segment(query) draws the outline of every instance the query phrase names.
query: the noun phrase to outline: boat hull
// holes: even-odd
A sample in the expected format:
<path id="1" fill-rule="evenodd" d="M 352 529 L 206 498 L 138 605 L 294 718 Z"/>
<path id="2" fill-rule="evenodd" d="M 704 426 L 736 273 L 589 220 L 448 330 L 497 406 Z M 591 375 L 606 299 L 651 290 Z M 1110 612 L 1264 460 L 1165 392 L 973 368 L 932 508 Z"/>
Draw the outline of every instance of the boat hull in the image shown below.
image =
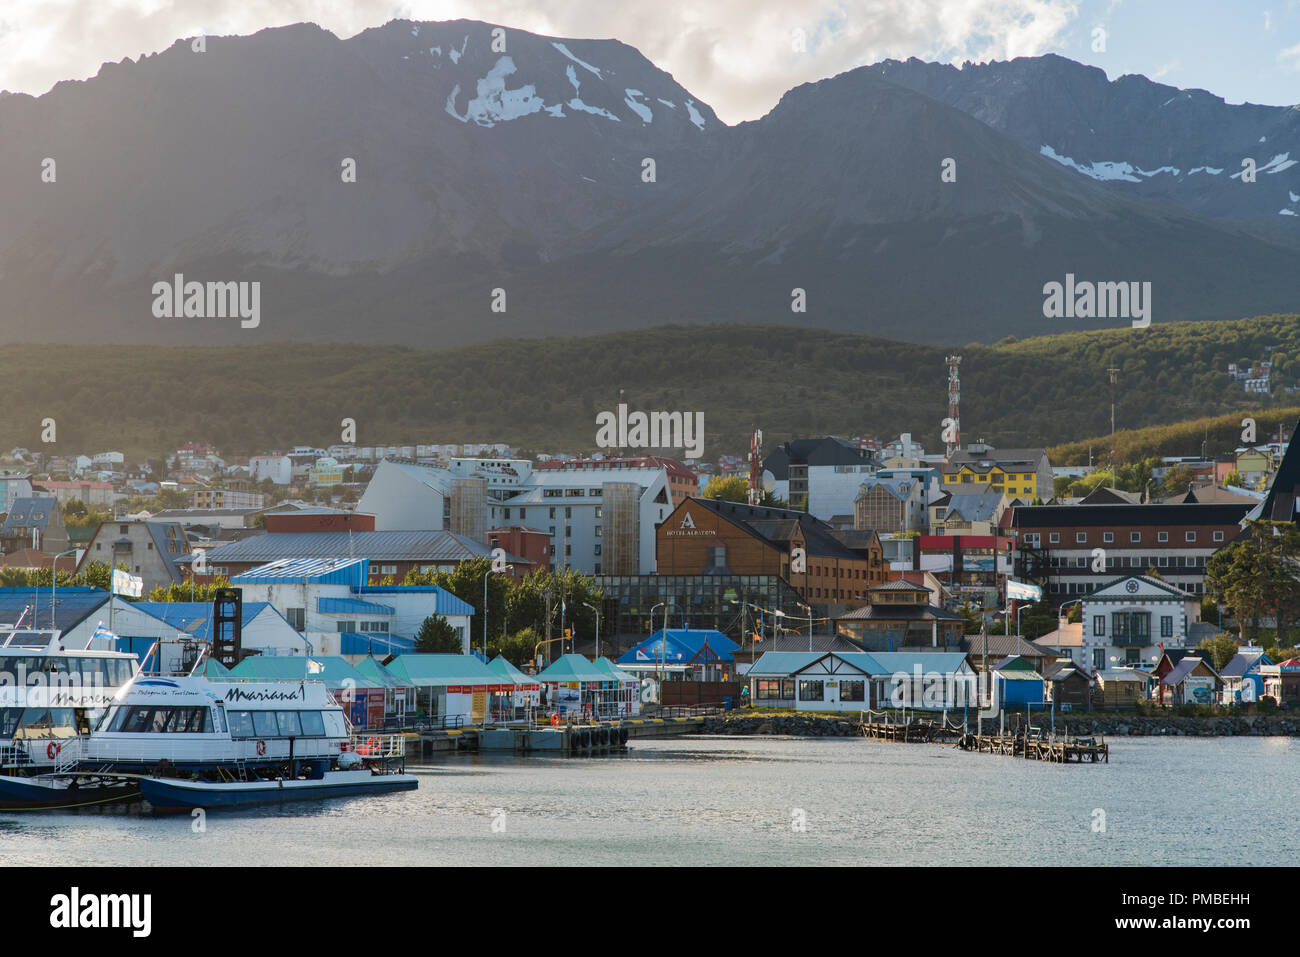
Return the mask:
<path id="1" fill-rule="evenodd" d="M 0 810 L 49 810 L 82 808 L 136 800 L 141 797 L 141 789 L 137 781 L 125 778 L 84 780 L 59 775 L 43 775 L 27 777 L 0 774 Z"/>
<path id="2" fill-rule="evenodd" d="M 325 774 L 323 778 L 256 782 L 206 782 L 150 777 L 140 779 L 140 789 L 144 798 L 155 811 L 164 812 L 256 805 L 387 793 L 418 788 L 418 780 L 410 774 L 373 774 L 368 771 L 338 771 Z"/>

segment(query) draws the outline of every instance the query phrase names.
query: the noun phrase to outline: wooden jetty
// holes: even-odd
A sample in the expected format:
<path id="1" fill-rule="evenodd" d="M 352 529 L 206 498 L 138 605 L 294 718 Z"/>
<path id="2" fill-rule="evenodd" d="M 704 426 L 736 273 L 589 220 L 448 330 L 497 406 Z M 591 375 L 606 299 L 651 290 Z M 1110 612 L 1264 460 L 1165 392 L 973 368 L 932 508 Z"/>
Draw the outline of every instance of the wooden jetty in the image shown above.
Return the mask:
<path id="1" fill-rule="evenodd" d="M 1103 738 L 1055 735 L 1042 728 L 1019 728 L 1010 733 L 984 734 L 969 731 L 966 727 L 954 723 L 945 716 L 941 719 L 909 717 L 895 721 L 892 715 L 884 715 L 885 721 L 864 713 L 859 726 L 861 735 L 875 740 L 915 743 L 954 743 L 963 750 L 1058 763 L 1109 763 L 1109 746 Z"/>
<path id="2" fill-rule="evenodd" d="M 1017 757 L 1059 763 L 1109 763 L 1109 746 L 1103 739 L 1070 737 L 1058 737 L 1044 733 L 1024 733 L 983 735 L 969 732 L 962 735 L 956 744 L 964 750 Z"/>

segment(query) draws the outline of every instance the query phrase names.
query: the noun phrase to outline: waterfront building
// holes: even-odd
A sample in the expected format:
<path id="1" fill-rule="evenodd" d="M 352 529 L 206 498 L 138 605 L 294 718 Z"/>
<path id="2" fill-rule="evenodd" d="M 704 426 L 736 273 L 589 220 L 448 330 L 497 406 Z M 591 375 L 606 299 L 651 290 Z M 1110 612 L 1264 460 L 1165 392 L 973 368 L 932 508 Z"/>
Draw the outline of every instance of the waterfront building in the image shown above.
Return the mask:
<path id="1" fill-rule="evenodd" d="M 1211 503 L 1018 506 L 1011 523 L 1016 535 L 1015 578 L 1041 585 L 1046 599 L 1056 601 L 1089 594 L 1108 581 L 1127 572 L 1140 574 L 1154 567 L 1168 584 L 1190 595 L 1203 596 L 1206 560 L 1240 534 L 1240 524 L 1253 506 L 1244 498 L 1240 504 Z"/>
<path id="2" fill-rule="evenodd" d="M 242 589 L 245 601 L 268 601 L 309 644 L 309 654 L 342 656 L 354 661 L 370 655 L 400 654 L 415 651 L 414 636 L 426 618 L 435 615 L 445 618 L 461 639 L 463 651 L 468 652 L 471 640 L 469 629 L 475 608 L 439 586 L 370 585 L 370 559 L 288 559 L 270 563 L 232 577 L 231 585 Z"/>
<path id="3" fill-rule="evenodd" d="M 1162 705 L 1202 704 L 1211 706 L 1220 700 L 1223 681 L 1207 659 L 1188 654 L 1159 679 L 1156 689 L 1156 700 Z"/>
<path id="4" fill-rule="evenodd" d="M 931 711 L 958 710 L 975 707 L 975 673 L 963 653 L 955 652 L 843 652 L 767 652 L 750 667 L 745 676 L 754 705 L 801 711 L 861 711 L 900 706 Z"/>
<path id="5" fill-rule="evenodd" d="M 416 716 L 438 727 L 451 728 L 482 722 L 489 708 L 505 707 L 517 690 L 514 682 L 506 680 L 477 657 L 471 655 L 410 653 L 399 656 L 384 667 L 416 688 Z"/>
<path id="6" fill-rule="evenodd" d="M 1106 583 L 1082 600 L 1083 643 L 1080 650 L 1084 665 L 1098 671 L 1123 665 L 1132 666 L 1159 661 L 1163 653 L 1187 647 L 1191 624 L 1200 621 L 1200 601 L 1166 582 L 1142 575 L 1129 575 Z"/>
<path id="7" fill-rule="evenodd" d="M 617 659 L 617 665 L 625 671 L 641 676 L 662 675 L 668 680 L 725 681 L 734 671 L 733 663 L 738 644 L 717 630 L 707 629 L 683 629 L 661 628 Z"/>
<path id="8" fill-rule="evenodd" d="M 416 710 L 416 689 L 413 683 L 395 674 L 383 666 L 380 660 L 371 654 L 355 663 L 357 671 L 375 681 L 377 685 L 383 688 L 384 727 L 402 728 L 406 726 L 408 717 L 414 715 Z M 372 689 L 371 696 L 372 700 L 376 695 Z"/>
<path id="9" fill-rule="evenodd" d="M 1273 664 L 1261 648 L 1250 646 L 1239 649 L 1232 659 L 1228 661 L 1219 673 L 1224 682 L 1223 695 L 1223 703 L 1230 705 L 1257 701 L 1264 693 L 1264 681 L 1262 668 Z"/>
<path id="10" fill-rule="evenodd" d="M 959 648 L 967 619 L 930 604 L 931 591 L 927 588 L 901 579 L 870 587 L 867 591 L 869 604 L 836 616 L 835 631 L 868 651 L 894 652 L 910 647 Z"/>
<path id="11" fill-rule="evenodd" d="M 804 602 L 829 613 L 860 606 L 867 602 L 867 589 L 887 580 L 882 547 L 874 531 L 838 533 L 825 522 L 803 512 L 709 499 L 689 498 L 671 512 L 658 528 L 657 568 L 663 575 L 775 575 L 795 588 Z"/>
<path id="12" fill-rule="evenodd" d="M 488 668 L 500 676 L 504 684 L 513 683 L 514 687 L 509 694 L 509 707 L 512 713 L 498 716 L 500 718 L 513 717 L 520 709 L 535 708 L 540 704 L 540 684 L 535 677 L 527 675 L 502 656 L 499 655 L 488 663 Z"/>
<path id="13" fill-rule="evenodd" d="M 1056 660 L 1040 671 L 1044 679 L 1047 699 L 1057 711 L 1091 711 L 1091 702 L 1092 680 L 1085 670 L 1070 660 Z"/>
<path id="14" fill-rule="evenodd" d="M 598 716 L 613 716 L 622 702 L 623 683 L 605 669 L 596 666 L 584 656 L 570 653 L 560 656 L 535 677 L 545 690 L 546 708 L 565 714 L 589 712 Z"/>
<path id="15" fill-rule="evenodd" d="M 1148 674 L 1131 668 L 1122 667 L 1099 670 L 1093 675 L 1098 687 L 1101 708 L 1120 709 L 1131 708 L 1147 697 Z"/>
<path id="16" fill-rule="evenodd" d="M 996 686 L 997 700 L 1001 707 L 1010 710 L 1020 710 L 1042 705 L 1046 699 L 1045 681 L 1030 662 L 1021 656 L 1009 656 L 996 663 L 990 671 Z"/>

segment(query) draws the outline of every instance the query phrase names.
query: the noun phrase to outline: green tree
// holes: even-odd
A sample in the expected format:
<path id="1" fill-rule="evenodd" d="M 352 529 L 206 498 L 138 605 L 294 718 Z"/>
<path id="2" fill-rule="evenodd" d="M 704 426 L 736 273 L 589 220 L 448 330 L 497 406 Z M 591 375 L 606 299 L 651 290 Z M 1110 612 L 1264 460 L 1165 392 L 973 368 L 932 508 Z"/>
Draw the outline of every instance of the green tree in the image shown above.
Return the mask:
<path id="1" fill-rule="evenodd" d="M 415 644 L 417 652 L 431 654 L 461 654 L 463 648 L 462 639 L 453 626 L 442 615 L 430 615 L 423 621 L 415 636 Z"/>
<path id="2" fill-rule="evenodd" d="M 710 478 L 702 493 L 702 498 L 742 503 L 748 502 L 749 486 L 746 480 L 738 476 L 723 476 L 719 475 Z"/>
<path id="3" fill-rule="evenodd" d="M 1236 654 L 1239 646 L 1236 640 L 1230 635 L 1225 634 L 1203 640 L 1198 647 L 1202 650 L 1211 651 L 1212 663 L 1214 668 L 1219 672 Z"/>

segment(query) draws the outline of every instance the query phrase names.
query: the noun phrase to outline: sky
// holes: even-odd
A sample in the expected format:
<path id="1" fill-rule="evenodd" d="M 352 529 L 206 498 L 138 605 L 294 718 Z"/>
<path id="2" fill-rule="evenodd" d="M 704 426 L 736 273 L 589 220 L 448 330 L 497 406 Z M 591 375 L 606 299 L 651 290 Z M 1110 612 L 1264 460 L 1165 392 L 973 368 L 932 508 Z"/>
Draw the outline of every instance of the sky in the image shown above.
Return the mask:
<path id="1" fill-rule="evenodd" d="M 183 36 L 249 34 L 266 27 L 310 20 L 344 38 L 394 18 L 420 20 L 474 19 L 558 37 L 615 38 L 634 46 L 730 123 L 758 118 L 772 108 L 787 89 L 883 59 L 915 57 L 956 64 L 1052 52 L 1102 68 L 1111 79 L 1134 72 L 1177 87 L 1206 89 L 1231 103 L 1300 104 L 1300 0 L 702 0 L 353 0 L 19 0 L 1 0 L 0 5 L 0 88 L 39 95 L 60 80 L 91 78 L 104 62 L 161 51 Z"/>

